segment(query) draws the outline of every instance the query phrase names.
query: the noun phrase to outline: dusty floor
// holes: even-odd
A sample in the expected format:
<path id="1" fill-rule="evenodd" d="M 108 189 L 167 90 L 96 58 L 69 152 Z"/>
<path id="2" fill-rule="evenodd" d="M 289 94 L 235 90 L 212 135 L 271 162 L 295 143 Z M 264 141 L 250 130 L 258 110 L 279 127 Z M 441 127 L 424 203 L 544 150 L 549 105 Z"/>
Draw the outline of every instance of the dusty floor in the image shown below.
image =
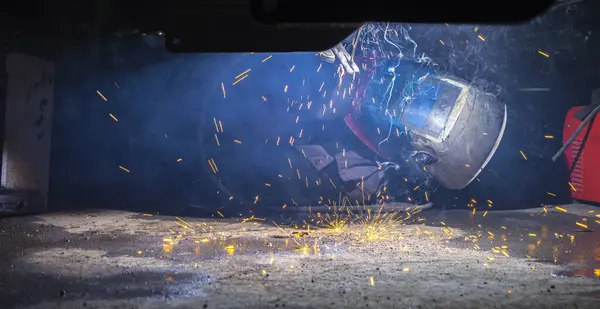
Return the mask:
<path id="1" fill-rule="evenodd" d="M 9 308 L 360 308 L 600 308 L 600 219 L 596 208 L 582 205 L 569 205 L 559 209 L 538 209 L 504 212 L 434 211 L 397 215 L 413 223 L 401 225 L 389 223 L 374 226 L 361 219 L 339 231 L 315 227 L 319 217 L 312 218 L 311 229 L 277 226 L 271 221 L 232 219 L 197 219 L 108 211 L 97 211 L 29 216 L 0 219 L 0 308 Z"/>

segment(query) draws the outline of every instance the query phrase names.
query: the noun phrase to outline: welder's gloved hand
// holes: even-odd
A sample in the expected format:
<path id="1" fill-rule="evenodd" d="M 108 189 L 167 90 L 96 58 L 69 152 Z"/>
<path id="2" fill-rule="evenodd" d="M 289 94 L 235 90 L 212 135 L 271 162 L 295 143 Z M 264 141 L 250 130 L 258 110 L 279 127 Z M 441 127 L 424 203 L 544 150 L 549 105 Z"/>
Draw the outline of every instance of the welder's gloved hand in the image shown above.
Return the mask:
<path id="1" fill-rule="evenodd" d="M 321 59 L 329 63 L 335 63 L 336 60 L 338 60 L 346 74 L 351 74 L 358 73 L 359 69 L 358 65 L 353 61 L 352 57 L 345 48 L 341 42 L 339 44 L 328 50 L 319 53 Z"/>

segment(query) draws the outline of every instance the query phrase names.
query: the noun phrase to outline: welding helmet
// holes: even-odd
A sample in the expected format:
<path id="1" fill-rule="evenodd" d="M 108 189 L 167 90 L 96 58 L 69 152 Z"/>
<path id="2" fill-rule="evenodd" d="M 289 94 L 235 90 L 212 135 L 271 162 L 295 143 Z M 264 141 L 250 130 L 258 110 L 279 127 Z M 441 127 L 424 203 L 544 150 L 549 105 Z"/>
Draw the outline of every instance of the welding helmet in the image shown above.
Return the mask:
<path id="1" fill-rule="evenodd" d="M 462 189 L 472 182 L 483 169 L 493 156 L 503 136 L 507 120 L 506 105 L 496 97 L 456 77 L 436 72 L 426 65 L 409 61 L 389 61 L 377 69 L 365 87 L 364 94 L 360 108 L 349 122 L 350 126 L 358 127 L 363 141 L 387 158 L 400 158 L 409 161 L 428 173 L 442 186 L 449 189 Z"/>

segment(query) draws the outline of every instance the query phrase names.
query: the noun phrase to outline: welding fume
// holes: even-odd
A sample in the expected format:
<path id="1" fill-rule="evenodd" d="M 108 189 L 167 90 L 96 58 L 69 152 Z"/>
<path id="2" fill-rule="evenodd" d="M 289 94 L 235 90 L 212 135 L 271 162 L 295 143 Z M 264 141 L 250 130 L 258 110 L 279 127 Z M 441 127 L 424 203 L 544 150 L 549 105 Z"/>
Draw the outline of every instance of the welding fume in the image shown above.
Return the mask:
<path id="1" fill-rule="evenodd" d="M 240 73 L 230 87 L 220 82 L 214 89 L 224 101 L 246 102 L 236 109 L 238 118 L 258 113 L 248 107 L 253 99 L 261 101 L 264 111 L 258 125 L 242 127 L 250 139 L 256 139 L 253 160 L 253 178 L 263 178 L 262 194 L 246 198 L 248 204 L 301 206 L 343 203 L 358 205 L 399 202 L 426 206 L 437 188 L 462 189 L 473 182 L 493 156 L 502 139 L 507 121 L 506 105 L 493 95 L 467 81 L 441 71 L 431 59 L 419 53 L 406 28 L 393 40 L 387 37 L 382 38 L 387 44 L 371 43 L 369 30 L 364 27 L 332 49 L 317 53 L 265 54 L 239 54 L 230 62 Z M 236 195 L 235 183 L 243 182 L 238 176 L 227 181 L 221 178 L 217 181 L 230 200 Z M 228 114 L 215 117 L 240 123 L 240 119 Z"/>

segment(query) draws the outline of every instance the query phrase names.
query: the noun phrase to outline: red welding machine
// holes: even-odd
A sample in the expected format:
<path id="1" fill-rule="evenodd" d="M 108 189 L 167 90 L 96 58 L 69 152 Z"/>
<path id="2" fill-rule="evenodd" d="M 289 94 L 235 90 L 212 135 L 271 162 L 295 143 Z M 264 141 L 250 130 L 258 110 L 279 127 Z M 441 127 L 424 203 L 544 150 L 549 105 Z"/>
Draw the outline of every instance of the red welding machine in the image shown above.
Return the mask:
<path id="1" fill-rule="evenodd" d="M 600 120 L 590 111 L 585 112 L 588 107 L 578 106 L 570 109 L 565 120 L 563 131 L 563 142 L 566 147 L 564 153 L 567 160 L 570 173 L 571 194 L 573 199 L 600 203 Z"/>

